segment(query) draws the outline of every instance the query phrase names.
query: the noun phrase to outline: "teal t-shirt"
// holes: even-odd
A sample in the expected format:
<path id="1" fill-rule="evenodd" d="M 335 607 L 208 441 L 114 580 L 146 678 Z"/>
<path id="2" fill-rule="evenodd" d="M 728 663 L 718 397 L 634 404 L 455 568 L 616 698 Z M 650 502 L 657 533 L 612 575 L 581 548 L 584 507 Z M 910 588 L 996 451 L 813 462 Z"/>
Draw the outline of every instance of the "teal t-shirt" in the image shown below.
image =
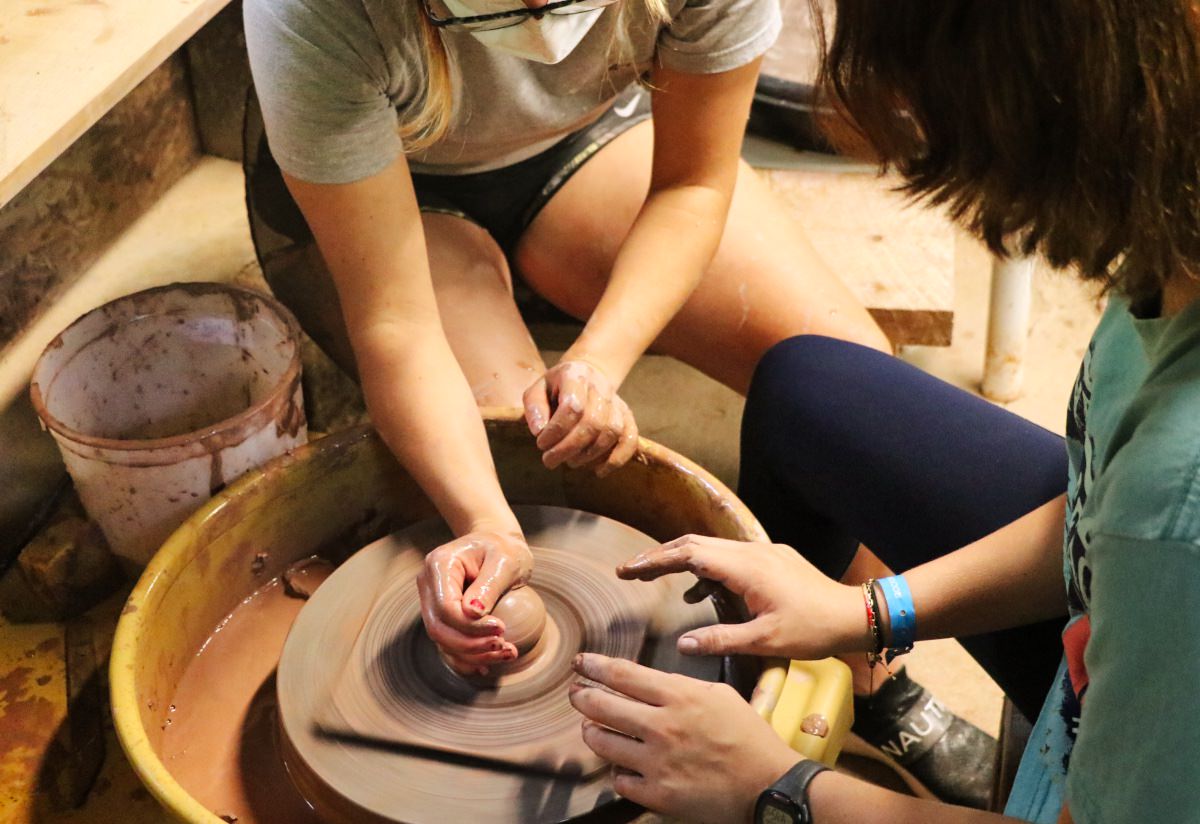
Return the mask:
<path id="1" fill-rule="evenodd" d="M 1006 813 L 1029 821 L 1056 822 L 1065 797 L 1077 824 L 1108 822 L 1200 822 L 1200 590 L 1200 300 L 1172 318 L 1138 318 L 1125 300 L 1114 297 L 1096 330 L 1076 382 L 1066 420 L 1069 469 L 1063 563 L 1071 617 L 1064 633 L 1064 659 L 1023 757 Z"/>

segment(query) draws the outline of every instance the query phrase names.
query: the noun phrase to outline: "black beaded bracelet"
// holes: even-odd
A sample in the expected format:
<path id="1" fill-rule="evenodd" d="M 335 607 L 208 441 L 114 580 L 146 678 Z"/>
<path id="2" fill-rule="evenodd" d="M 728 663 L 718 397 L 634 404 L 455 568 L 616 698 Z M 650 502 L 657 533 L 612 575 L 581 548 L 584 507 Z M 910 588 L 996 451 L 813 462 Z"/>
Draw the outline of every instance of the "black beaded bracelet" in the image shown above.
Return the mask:
<path id="1" fill-rule="evenodd" d="M 879 611 L 877 594 L 875 590 L 875 579 L 869 578 L 862 586 L 867 615 L 868 624 L 874 643 L 874 649 L 866 654 L 869 666 L 873 667 L 881 660 L 884 647 L 882 632 L 879 622 Z"/>

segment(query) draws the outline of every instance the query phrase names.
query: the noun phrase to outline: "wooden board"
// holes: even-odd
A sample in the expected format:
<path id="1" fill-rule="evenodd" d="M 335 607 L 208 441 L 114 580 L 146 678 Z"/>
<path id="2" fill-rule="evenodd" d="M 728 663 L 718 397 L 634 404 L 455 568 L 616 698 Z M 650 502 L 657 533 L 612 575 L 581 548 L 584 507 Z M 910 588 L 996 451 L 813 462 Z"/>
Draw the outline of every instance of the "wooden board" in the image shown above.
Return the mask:
<path id="1" fill-rule="evenodd" d="M 242 0 L 233 1 L 219 13 L 193 37 L 188 42 L 185 47 L 202 148 L 206 154 L 240 162 L 242 158 L 242 132 L 247 92 L 252 82 L 242 21 Z"/>
<path id="2" fill-rule="evenodd" d="M 955 227 L 939 212 L 910 202 L 894 189 L 900 180 L 867 172 L 840 172 L 805 169 L 763 171 L 773 190 L 786 201 L 794 217 L 804 229 L 822 258 L 865 305 L 895 345 L 950 345 L 953 321 Z"/>
<path id="3" fill-rule="evenodd" d="M 229 0 L 0 0 L 0 207 L 5 204 L 210 19 Z"/>
<path id="4" fill-rule="evenodd" d="M 174 58 L 160 67 L 21 193 L 0 210 L 0 352 L 68 287 L 111 243 L 200 158 L 194 127 L 194 116 L 182 61 Z"/>

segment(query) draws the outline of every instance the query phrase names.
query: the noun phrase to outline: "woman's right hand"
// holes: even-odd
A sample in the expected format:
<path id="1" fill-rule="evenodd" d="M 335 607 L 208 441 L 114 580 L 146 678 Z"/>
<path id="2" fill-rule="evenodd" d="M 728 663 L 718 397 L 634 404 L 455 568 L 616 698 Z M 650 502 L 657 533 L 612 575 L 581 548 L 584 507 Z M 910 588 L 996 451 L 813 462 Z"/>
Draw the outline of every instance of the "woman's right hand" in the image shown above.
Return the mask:
<path id="1" fill-rule="evenodd" d="M 543 464 L 552 470 L 563 464 L 575 469 L 587 467 L 603 478 L 627 463 L 636 454 L 638 446 L 638 428 L 631 410 L 617 392 L 614 384 L 598 367 L 584 359 L 564 357 L 525 391 L 523 399 L 526 420 L 539 448 L 543 451 Z"/>
<path id="2" fill-rule="evenodd" d="M 466 534 L 429 552 L 418 581 L 422 618 L 429 636 L 439 648 L 450 666 L 462 674 L 486 675 L 489 666 L 516 658 L 517 648 L 503 638 L 505 627 L 502 621 L 489 614 L 505 592 L 526 582 L 532 572 L 533 558 L 524 537 L 519 533 L 477 531 Z"/>
<path id="3" fill-rule="evenodd" d="M 872 646 L 861 588 L 838 583 L 821 573 L 790 546 L 760 542 L 741 542 L 689 534 L 634 557 L 617 568 L 619 578 L 651 581 L 665 574 L 690 571 L 703 581 L 688 592 L 688 600 L 700 600 L 709 590 L 702 582 L 715 582 L 742 598 L 754 618 L 742 624 L 718 624 L 686 632 L 678 641 L 679 652 L 692 655 L 744 654 L 812 660 L 840 653 L 865 651 Z"/>

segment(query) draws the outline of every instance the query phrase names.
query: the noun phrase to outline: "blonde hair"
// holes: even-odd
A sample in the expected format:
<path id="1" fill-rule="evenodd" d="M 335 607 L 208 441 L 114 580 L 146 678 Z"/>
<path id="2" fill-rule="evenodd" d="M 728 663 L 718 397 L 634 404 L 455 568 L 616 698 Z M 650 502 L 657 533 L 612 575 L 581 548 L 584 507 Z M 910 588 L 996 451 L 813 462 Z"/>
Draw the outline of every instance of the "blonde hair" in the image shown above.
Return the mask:
<path id="1" fill-rule="evenodd" d="M 408 5 L 417 18 L 415 22 L 419 33 L 421 58 L 425 67 L 426 83 L 422 96 L 415 102 L 400 124 L 400 135 L 409 151 L 419 151 L 430 147 L 445 135 L 453 119 L 455 100 L 454 89 L 457 82 L 457 71 L 438 29 L 429 20 L 421 7 L 420 0 L 408 0 Z M 626 64 L 634 61 L 632 29 L 636 24 L 637 16 L 631 13 L 630 6 L 635 3 L 639 4 L 652 25 L 659 27 L 669 22 L 671 18 L 667 0 L 618 0 L 618 19 L 614 31 L 610 52 L 617 64 Z"/>

